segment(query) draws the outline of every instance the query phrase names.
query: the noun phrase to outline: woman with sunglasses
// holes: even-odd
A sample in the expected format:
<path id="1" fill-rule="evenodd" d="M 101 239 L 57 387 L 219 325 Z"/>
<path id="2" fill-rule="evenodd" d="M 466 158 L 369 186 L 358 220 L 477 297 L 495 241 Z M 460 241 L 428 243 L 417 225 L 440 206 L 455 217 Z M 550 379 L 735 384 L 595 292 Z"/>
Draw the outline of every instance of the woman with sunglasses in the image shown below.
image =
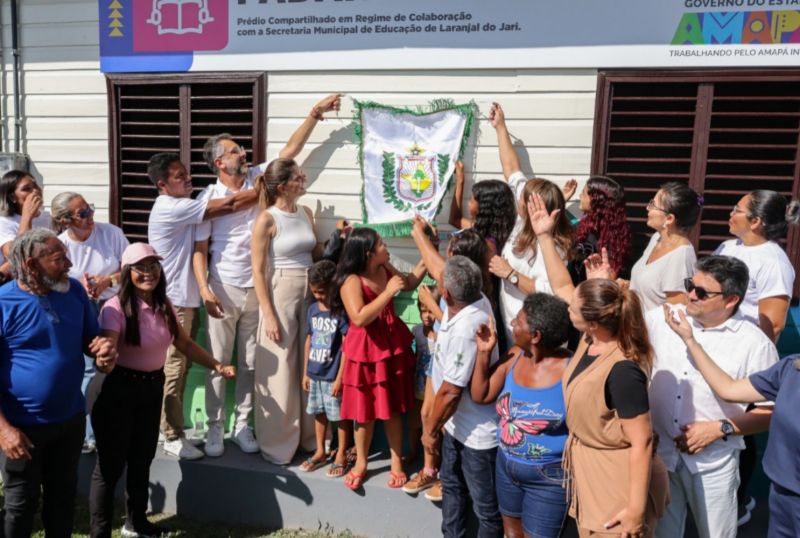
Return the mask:
<path id="1" fill-rule="evenodd" d="M 190 360 L 215 371 L 227 379 L 235 376 L 234 366 L 224 366 L 190 338 L 178 321 L 173 307 L 166 295 L 166 285 L 158 255 L 152 247 L 143 243 L 134 243 L 126 248 L 121 259 L 121 279 L 119 293 L 106 302 L 100 313 L 100 323 L 104 336 L 113 340 L 119 353 L 116 363 L 104 380 L 91 414 L 97 441 L 97 460 L 92 476 L 89 496 L 92 538 L 111 537 L 115 487 L 126 467 L 127 518 L 123 530 L 125 536 L 160 536 L 166 530 L 147 521 L 150 466 L 156 452 L 163 395 L 164 377 L 163 369 L 168 348 L 172 344 Z"/>
<path id="2" fill-rule="evenodd" d="M 782 194 L 768 190 L 755 190 L 743 196 L 732 209 L 728 223 L 730 232 L 736 238 L 723 242 L 713 254 L 733 256 L 741 260 L 748 266 L 750 278 L 747 292 L 740 306 L 742 315 L 757 325 L 776 343 L 784 327 L 794 284 L 795 271 L 779 241 L 786 236 L 788 225 L 797 223 L 800 218 L 800 203 L 796 201 L 789 202 Z"/>
<path id="3" fill-rule="evenodd" d="M 6 261 L 11 244 L 16 237 L 33 228 L 50 228 L 50 215 L 42 212 L 43 204 L 42 190 L 34 178 L 29 173 L 19 170 L 10 170 L 0 180 L 0 272 L 10 276 L 10 266 Z"/>
<path id="4" fill-rule="evenodd" d="M 704 199 L 684 183 L 676 182 L 669 182 L 662 185 L 647 205 L 647 226 L 655 231 L 642 255 L 631 270 L 630 288 L 638 294 L 645 312 L 665 303 L 685 304 L 689 301 L 683 285 L 684 279 L 691 276 L 697 257 L 688 235 L 699 219 Z"/>
<path id="5" fill-rule="evenodd" d="M 73 192 L 66 192 L 56 195 L 51 204 L 52 226 L 59 234 L 59 239 L 67 249 L 67 255 L 72 264 L 68 275 L 81 283 L 99 311 L 103 303 L 115 295 L 119 289 L 120 263 L 123 252 L 129 243 L 122 230 L 111 224 L 93 222 L 94 207 L 88 204 L 81 195 Z M 91 357 L 85 356 L 85 365 L 82 392 L 86 395 L 95 374 L 95 364 Z M 92 452 L 96 446 L 90 419 L 87 421 L 83 453 Z"/>

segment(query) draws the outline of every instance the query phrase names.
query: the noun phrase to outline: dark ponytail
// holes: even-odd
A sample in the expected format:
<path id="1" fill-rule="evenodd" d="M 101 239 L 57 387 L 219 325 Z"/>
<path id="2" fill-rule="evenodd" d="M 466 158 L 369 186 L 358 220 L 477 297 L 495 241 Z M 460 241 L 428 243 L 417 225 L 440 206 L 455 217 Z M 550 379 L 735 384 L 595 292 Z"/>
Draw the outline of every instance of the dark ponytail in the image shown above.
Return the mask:
<path id="1" fill-rule="evenodd" d="M 784 237 L 787 232 L 788 225 L 797 223 L 800 218 L 800 203 L 793 201 L 788 204 L 785 197 L 777 192 L 769 190 L 756 190 L 749 193 L 750 199 L 748 206 L 748 219 L 760 218 L 762 224 L 763 234 L 768 240 L 776 241 Z"/>

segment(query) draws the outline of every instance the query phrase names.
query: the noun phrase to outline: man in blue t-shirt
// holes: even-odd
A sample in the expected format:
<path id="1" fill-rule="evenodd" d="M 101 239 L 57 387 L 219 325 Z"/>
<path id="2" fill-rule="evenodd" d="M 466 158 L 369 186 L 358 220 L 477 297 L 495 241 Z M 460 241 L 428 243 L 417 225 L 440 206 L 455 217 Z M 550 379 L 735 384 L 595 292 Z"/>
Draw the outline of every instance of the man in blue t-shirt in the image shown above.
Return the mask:
<path id="1" fill-rule="evenodd" d="M 109 372 L 116 360 L 116 351 L 110 341 L 101 336 L 95 312 L 81 284 L 67 277 L 70 264 L 64 246 L 52 231 L 36 228 L 18 236 L 12 244 L 9 256 L 15 279 L 0 288 L 0 450 L 0 469 L 4 483 L 5 504 L 2 516 L 3 535 L 8 537 L 29 536 L 32 531 L 33 519 L 41 490 L 44 500 L 42 519 L 47 537 L 67 537 L 71 536 L 78 465 L 85 429 L 85 402 L 81 390 L 84 366 L 83 353 L 95 356 L 98 370 Z"/>

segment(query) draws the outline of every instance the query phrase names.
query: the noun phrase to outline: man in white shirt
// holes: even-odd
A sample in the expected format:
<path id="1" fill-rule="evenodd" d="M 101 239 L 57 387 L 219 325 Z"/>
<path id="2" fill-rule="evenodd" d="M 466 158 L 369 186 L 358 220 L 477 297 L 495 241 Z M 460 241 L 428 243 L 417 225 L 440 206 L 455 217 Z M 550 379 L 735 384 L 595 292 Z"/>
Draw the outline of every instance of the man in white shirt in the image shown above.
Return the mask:
<path id="1" fill-rule="evenodd" d="M 193 190 L 191 178 L 177 153 L 158 153 L 151 158 L 148 165 L 148 176 L 159 192 L 150 214 L 148 226 L 148 241 L 162 257 L 163 272 L 167 280 L 167 294 L 177 313 L 179 321 L 191 336 L 195 338 L 197 327 L 196 309 L 200 306 L 200 297 L 191 262 L 195 239 L 195 226 L 203 221 L 252 207 L 256 202 L 255 192 L 242 192 L 216 200 L 195 200 L 190 197 Z M 202 457 L 203 453 L 187 441 L 184 436 L 183 395 L 187 370 L 187 358 L 172 346 L 169 351 L 164 368 L 165 376 L 164 399 L 161 428 L 165 437 L 164 448 L 165 453 L 184 459 L 196 459 Z"/>
<path id="2" fill-rule="evenodd" d="M 466 531 L 467 507 L 471 497 L 473 510 L 479 521 L 478 535 L 482 537 L 503 537 L 503 529 L 494 486 L 494 474 L 497 445 L 496 432 L 496 414 L 493 405 L 480 405 L 474 402 L 469 393 L 469 386 L 477 355 L 476 332 L 481 325 L 491 325 L 493 315 L 490 303 L 481 293 L 482 281 L 481 269 L 464 256 L 453 256 L 445 263 L 443 298 L 447 306 L 437 336 L 432 367 L 431 380 L 436 394 L 430 418 L 424 426 L 422 442 L 428 452 L 435 453 L 443 425 L 445 432 L 442 441 L 441 481 L 443 486 L 442 531 L 445 537 L 464 536 Z M 490 360 L 495 363 L 499 356 L 495 346 Z"/>
<path id="3" fill-rule="evenodd" d="M 235 392 L 235 423 L 231 437 L 244 453 L 257 453 L 259 446 L 249 426 L 253 405 L 255 352 L 259 317 L 259 304 L 253 287 L 251 255 L 252 228 L 260 210 L 255 206 L 245 211 L 230 214 L 198 226 L 193 261 L 194 271 L 208 316 L 207 320 L 209 347 L 213 356 L 225 364 L 231 364 L 235 342 L 238 356 Z M 213 200 L 241 192 L 253 192 L 255 178 L 266 170 L 268 162 L 250 168 L 247 162 L 246 149 L 236 143 L 231 134 L 224 133 L 210 137 L 205 143 L 203 155 L 211 171 L 218 175 L 217 182 L 207 187 L 197 200 Z M 205 447 L 206 455 L 214 457 L 224 454 L 224 425 L 225 379 L 214 371 L 207 375 L 205 396 L 208 425 Z M 320 101 L 280 151 L 279 158 L 294 159 L 301 151 L 323 113 L 339 109 L 341 96 L 333 94 Z"/>
<path id="4" fill-rule="evenodd" d="M 746 413 L 746 405 L 724 401 L 715 395 L 696 368 L 685 343 L 667 324 L 663 307 L 647 312 L 646 320 L 655 355 L 650 392 L 653 429 L 659 436 L 658 452 L 669 470 L 671 502 L 655 530 L 658 538 L 683 536 L 688 505 L 692 511 L 700 538 L 725 538 L 735 536 L 737 527 L 736 489 L 739 483 L 738 465 L 739 453 L 744 447 L 742 436 L 768 429 L 771 409 L 763 406 Z M 768 337 L 737 311 L 748 287 L 748 269 L 739 259 L 725 256 L 707 256 L 696 263 L 694 276 L 685 283 L 690 300 L 684 311 L 693 327 L 695 339 L 721 368 L 736 380 L 768 368 L 778 360 L 777 350 Z M 674 315 L 682 309 L 675 306 L 669 315 Z"/>

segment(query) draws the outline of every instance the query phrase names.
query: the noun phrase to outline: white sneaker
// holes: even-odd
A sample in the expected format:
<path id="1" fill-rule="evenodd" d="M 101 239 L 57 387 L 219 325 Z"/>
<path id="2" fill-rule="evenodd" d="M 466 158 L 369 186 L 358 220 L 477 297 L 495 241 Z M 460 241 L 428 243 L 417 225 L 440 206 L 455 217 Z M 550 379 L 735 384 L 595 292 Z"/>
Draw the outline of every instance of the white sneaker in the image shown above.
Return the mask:
<path id="1" fill-rule="evenodd" d="M 195 460 L 203 457 L 204 453 L 190 443 L 184 438 L 180 438 L 170 441 L 164 441 L 163 448 L 164 453 L 184 460 Z"/>
<path id="2" fill-rule="evenodd" d="M 259 451 L 259 446 L 250 428 L 246 426 L 240 428 L 231 436 L 231 440 L 238 445 L 242 452 L 250 454 L 255 453 Z"/>
<path id="3" fill-rule="evenodd" d="M 224 445 L 223 441 L 224 437 L 224 430 L 222 424 L 213 424 L 209 426 L 207 433 L 204 450 L 206 455 L 210 457 L 218 457 L 223 455 L 224 451 Z"/>

